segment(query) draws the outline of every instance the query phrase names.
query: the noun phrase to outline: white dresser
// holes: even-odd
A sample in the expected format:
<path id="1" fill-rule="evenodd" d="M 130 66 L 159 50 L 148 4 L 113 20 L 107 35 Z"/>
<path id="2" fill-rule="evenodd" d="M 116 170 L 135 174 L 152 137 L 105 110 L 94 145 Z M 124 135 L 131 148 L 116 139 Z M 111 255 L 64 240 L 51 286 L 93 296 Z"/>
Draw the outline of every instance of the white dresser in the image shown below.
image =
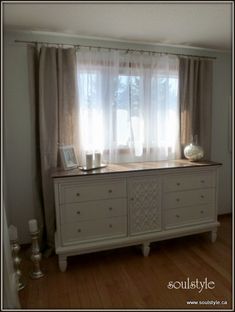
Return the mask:
<path id="1" fill-rule="evenodd" d="M 143 254 L 147 256 L 150 250 L 150 243 L 156 241 L 204 232 L 211 232 L 211 241 L 215 241 L 218 223 L 217 218 L 218 170 L 220 164 L 212 162 L 201 162 L 193 163 L 186 160 L 168 161 L 109 165 L 105 168 L 86 172 L 75 169 L 71 171 L 57 171 L 52 175 L 54 183 L 56 216 L 56 231 L 55 235 L 56 251 L 59 257 L 59 266 L 61 271 L 65 271 L 67 267 L 67 257 L 69 256 L 132 245 L 141 245 Z"/>

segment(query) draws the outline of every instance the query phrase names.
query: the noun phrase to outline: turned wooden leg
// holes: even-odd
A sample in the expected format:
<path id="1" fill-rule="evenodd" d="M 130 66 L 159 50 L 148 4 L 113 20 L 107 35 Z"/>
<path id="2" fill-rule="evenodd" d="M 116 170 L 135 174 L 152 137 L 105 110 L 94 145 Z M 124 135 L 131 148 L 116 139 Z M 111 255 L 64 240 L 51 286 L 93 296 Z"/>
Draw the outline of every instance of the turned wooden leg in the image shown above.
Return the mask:
<path id="1" fill-rule="evenodd" d="M 149 255 L 150 249 L 150 243 L 143 243 L 142 246 L 142 253 L 144 257 L 147 257 Z"/>
<path id="2" fill-rule="evenodd" d="M 217 237 L 217 229 L 213 229 L 211 232 L 211 242 L 214 243 L 216 241 Z"/>
<path id="3" fill-rule="evenodd" d="M 67 268 L 67 256 L 63 255 L 59 255 L 59 259 L 58 261 L 59 267 L 61 272 L 65 272 Z"/>

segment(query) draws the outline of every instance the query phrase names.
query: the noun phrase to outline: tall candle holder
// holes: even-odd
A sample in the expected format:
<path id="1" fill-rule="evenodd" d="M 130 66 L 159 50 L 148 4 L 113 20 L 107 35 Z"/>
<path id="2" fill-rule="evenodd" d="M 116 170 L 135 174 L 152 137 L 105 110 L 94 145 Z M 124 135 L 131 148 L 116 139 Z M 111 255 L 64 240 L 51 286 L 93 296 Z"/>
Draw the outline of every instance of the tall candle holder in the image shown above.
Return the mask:
<path id="1" fill-rule="evenodd" d="M 33 269 L 30 273 L 30 277 L 33 279 L 38 279 L 44 276 L 45 275 L 42 271 L 40 267 L 40 262 L 42 257 L 40 251 L 38 240 L 40 231 L 36 231 L 34 232 L 30 232 L 31 237 L 32 241 L 32 249 L 31 260 L 33 263 Z"/>
<path id="2" fill-rule="evenodd" d="M 26 284 L 20 269 L 21 258 L 19 256 L 20 246 L 17 240 L 11 240 L 10 242 L 11 246 L 13 262 L 15 271 L 17 278 L 17 289 L 18 291 L 23 289 L 24 287 L 25 289 Z"/>

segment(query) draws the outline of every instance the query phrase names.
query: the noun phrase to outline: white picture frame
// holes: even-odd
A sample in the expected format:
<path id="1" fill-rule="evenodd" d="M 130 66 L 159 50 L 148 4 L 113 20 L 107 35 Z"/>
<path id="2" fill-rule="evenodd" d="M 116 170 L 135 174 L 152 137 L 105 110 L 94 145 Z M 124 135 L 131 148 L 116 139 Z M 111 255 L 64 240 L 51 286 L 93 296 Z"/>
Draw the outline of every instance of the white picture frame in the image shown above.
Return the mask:
<path id="1" fill-rule="evenodd" d="M 77 158 L 75 152 L 74 146 L 72 145 L 65 145 L 59 147 L 60 156 L 62 165 L 64 170 L 68 170 L 73 169 L 78 167 L 78 163 Z"/>

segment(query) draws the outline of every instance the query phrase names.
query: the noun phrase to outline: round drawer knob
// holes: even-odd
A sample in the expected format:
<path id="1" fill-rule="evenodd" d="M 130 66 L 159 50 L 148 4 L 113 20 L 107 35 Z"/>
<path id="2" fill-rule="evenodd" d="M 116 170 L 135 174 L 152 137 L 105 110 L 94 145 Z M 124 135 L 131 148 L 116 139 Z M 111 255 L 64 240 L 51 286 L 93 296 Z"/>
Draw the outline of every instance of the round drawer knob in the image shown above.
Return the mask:
<path id="1" fill-rule="evenodd" d="M 110 190 L 108 190 L 109 193 L 113 193 L 112 192 L 111 188 Z"/>
<path id="2" fill-rule="evenodd" d="M 112 228 L 112 224 L 109 224 L 109 228 Z"/>
<path id="3" fill-rule="evenodd" d="M 178 185 L 176 186 L 180 186 L 181 183 L 179 182 L 175 183 Z"/>
<path id="4" fill-rule="evenodd" d="M 79 215 L 80 215 L 80 211 L 75 212 Z"/>
<path id="5" fill-rule="evenodd" d="M 203 199 L 204 197 L 204 195 L 199 196 Z"/>
<path id="6" fill-rule="evenodd" d="M 180 215 L 177 214 L 176 217 L 179 218 L 180 218 Z"/>
<path id="7" fill-rule="evenodd" d="M 202 210 L 199 212 L 202 214 L 205 212 Z"/>
<path id="8" fill-rule="evenodd" d="M 76 196 L 80 196 L 80 193 L 76 193 Z"/>
<path id="9" fill-rule="evenodd" d="M 199 182 L 203 183 L 206 181 L 202 180 Z"/>
<path id="10" fill-rule="evenodd" d="M 79 229 L 76 231 L 80 233 L 81 231 L 81 229 Z"/>
<path id="11" fill-rule="evenodd" d="M 112 209 L 112 207 L 109 207 L 110 212 Z"/>
<path id="12" fill-rule="evenodd" d="M 181 200 L 178 198 L 175 200 L 178 202 Z"/>

